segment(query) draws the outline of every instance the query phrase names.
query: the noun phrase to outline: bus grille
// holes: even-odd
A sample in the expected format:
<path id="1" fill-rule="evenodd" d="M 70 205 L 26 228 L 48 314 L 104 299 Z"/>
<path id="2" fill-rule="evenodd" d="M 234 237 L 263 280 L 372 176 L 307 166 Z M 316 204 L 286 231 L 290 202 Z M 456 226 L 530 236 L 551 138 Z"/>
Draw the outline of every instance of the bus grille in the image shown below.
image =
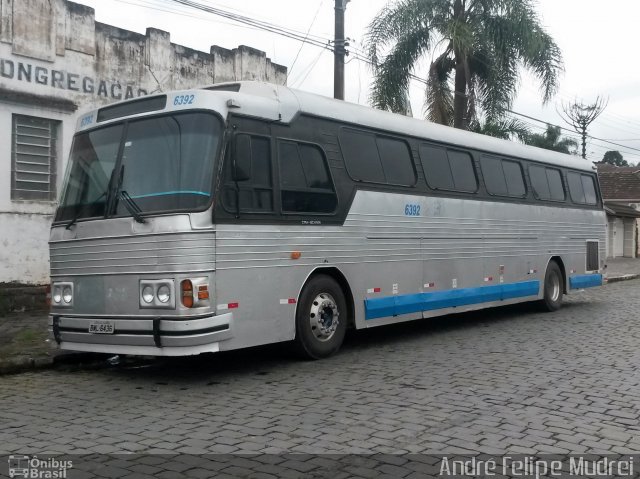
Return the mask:
<path id="1" fill-rule="evenodd" d="M 599 268 L 599 241 L 587 241 L 586 244 L 587 249 L 586 260 L 586 271 L 597 271 Z"/>
<path id="2" fill-rule="evenodd" d="M 190 232 L 188 233 L 168 233 L 152 235 L 125 236 L 56 241 L 50 243 L 51 276 L 58 276 L 156 273 L 211 271 L 215 269 L 215 234 L 211 232 Z"/>

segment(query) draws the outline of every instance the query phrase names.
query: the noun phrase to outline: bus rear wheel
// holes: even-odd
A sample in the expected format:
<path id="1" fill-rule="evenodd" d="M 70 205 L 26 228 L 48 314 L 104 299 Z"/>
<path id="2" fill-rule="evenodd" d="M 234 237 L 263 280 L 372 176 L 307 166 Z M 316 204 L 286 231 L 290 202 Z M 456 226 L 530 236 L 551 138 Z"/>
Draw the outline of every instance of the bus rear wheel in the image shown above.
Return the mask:
<path id="1" fill-rule="evenodd" d="M 548 266 L 545 276 L 544 285 L 544 293 L 541 305 L 545 311 L 556 311 L 561 307 L 563 298 L 563 276 L 560 268 L 555 261 L 551 261 Z"/>
<path id="2" fill-rule="evenodd" d="M 306 359 L 319 359 L 333 355 L 338 351 L 344 339 L 347 323 L 347 308 L 345 296 L 339 284 L 331 277 L 324 275 L 319 275 L 311 278 L 304 287 L 301 293 L 296 314 L 296 334 L 295 343 L 298 353 Z"/>

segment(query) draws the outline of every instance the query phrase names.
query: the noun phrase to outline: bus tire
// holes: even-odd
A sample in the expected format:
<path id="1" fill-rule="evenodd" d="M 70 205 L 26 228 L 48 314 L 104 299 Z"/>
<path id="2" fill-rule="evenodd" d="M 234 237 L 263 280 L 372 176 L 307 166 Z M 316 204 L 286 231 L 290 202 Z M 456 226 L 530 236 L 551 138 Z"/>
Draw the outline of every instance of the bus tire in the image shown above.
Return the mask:
<path id="1" fill-rule="evenodd" d="M 338 283 L 331 277 L 324 275 L 319 275 L 311 278 L 303 288 L 298 303 L 296 314 L 296 331 L 295 344 L 298 354 L 307 359 L 321 359 L 335 354 L 339 349 L 344 339 L 347 327 L 347 305 L 344 293 Z"/>
<path id="2" fill-rule="evenodd" d="M 560 309 L 563 299 L 563 276 L 560 268 L 555 261 L 551 261 L 548 266 L 546 271 L 544 283 L 544 293 L 542 301 L 540 303 L 544 310 L 552 312 Z"/>

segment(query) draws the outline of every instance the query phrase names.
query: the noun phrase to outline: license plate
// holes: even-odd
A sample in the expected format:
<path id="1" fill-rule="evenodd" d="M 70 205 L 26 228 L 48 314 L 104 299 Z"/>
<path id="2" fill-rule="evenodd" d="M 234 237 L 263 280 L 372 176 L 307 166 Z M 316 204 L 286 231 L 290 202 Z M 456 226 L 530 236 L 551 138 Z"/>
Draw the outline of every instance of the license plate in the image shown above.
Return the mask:
<path id="1" fill-rule="evenodd" d="M 112 322 L 94 322 L 89 325 L 88 332 L 94 334 L 113 334 L 115 330 L 114 323 Z"/>

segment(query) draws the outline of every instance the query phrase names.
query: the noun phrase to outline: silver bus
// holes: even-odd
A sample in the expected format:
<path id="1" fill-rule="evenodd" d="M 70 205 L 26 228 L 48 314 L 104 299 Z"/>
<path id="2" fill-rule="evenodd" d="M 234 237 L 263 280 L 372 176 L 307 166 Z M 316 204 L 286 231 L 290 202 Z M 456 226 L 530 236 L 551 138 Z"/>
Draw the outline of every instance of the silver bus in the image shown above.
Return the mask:
<path id="1" fill-rule="evenodd" d="M 60 349 L 155 356 L 191 355 L 290 341 L 308 358 L 328 357 L 339 349 L 347 328 L 359 329 L 527 301 L 537 301 L 549 311 L 557 310 L 570 290 L 602 285 L 605 250 L 605 215 L 593 165 L 579 158 L 470 133 L 266 83 L 241 82 L 151 96 L 103 107 L 79 117 L 60 201 L 50 233 L 51 289 L 50 331 Z"/>

